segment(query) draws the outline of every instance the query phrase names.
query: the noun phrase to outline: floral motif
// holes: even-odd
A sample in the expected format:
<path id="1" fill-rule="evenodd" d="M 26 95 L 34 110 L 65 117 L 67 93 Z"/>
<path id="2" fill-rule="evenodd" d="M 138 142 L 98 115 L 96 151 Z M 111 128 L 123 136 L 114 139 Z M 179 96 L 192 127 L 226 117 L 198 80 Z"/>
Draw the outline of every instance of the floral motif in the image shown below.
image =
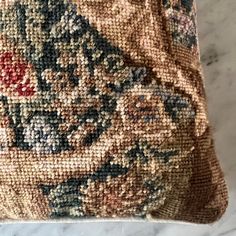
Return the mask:
<path id="1" fill-rule="evenodd" d="M 193 145 L 191 137 L 186 141 L 187 132 L 182 133 L 195 118 L 196 112 L 190 98 L 183 93 L 158 82 L 153 76 L 153 72 L 144 66 L 128 65 L 122 50 L 112 44 L 100 33 L 95 29 L 85 17 L 77 13 L 77 6 L 68 1 L 58 0 L 33 1 L 29 0 L 17 0 L 6 8 L 0 10 L 0 19 L 1 45 L 7 45 L 0 52 L 0 83 L 1 101 L 0 152 L 4 152 L 7 148 L 12 147 L 22 155 L 36 156 L 40 159 L 40 166 L 50 158 L 54 171 L 56 162 L 60 167 L 56 174 L 49 172 L 49 178 L 53 177 L 53 184 L 43 178 L 41 173 L 35 177 L 38 191 L 47 198 L 52 217 L 125 217 L 130 216 L 145 217 L 154 209 L 158 209 L 163 205 L 168 194 L 174 189 L 174 184 L 167 184 L 171 181 L 186 183 L 191 175 L 191 169 L 186 171 L 184 180 L 181 175 L 175 176 L 175 172 L 180 168 L 182 159 L 187 158 Z M 192 6 L 185 1 L 165 0 L 164 4 L 167 16 L 174 26 L 172 33 L 175 42 L 180 43 L 190 48 L 196 45 L 196 36 Z M 82 168 L 74 167 L 75 160 L 80 163 Z M 66 164 L 60 166 L 60 161 Z M 183 149 L 182 142 L 186 143 Z M 8 139 L 9 135 L 14 140 Z"/>
<path id="2" fill-rule="evenodd" d="M 38 153 L 55 153 L 61 150 L 64 144 L 65 145 L 61 136 L 57 130 L 57 123 L 56 125 L 57 120 L 53 119 L 50 116 L 36 115 L 30 119 L 29 123 L 24 125 L 25 127 L 23 132 L 24 138 L 24 142 L 27 143 L 30 149 L 35 151 Z"/>
<path id="3" fill-rule="evenodd" d="M 45 195 L 47 195 L 52 209 L 52 213 L 51 217 L 55 218 L 64 217 L 125 217 L 132 216 L 141 217 L 145 217 L 149 210 L 155 206 L 163 204 L 166 194 L 172 189 L 164 185 L 165 180 L 165 168 L 163 168 L 167 162 L 171 163 L 171 159 L 178 155 L 178 150 L 159 150 L 146 143 L 142 143 L 136 142 L 136 145 L 124 153 L 122 158 L 129 160 L 127 166 L 123 166 L 117 163 L 115 159 L 107 162 L 96 172 L 80 179 L 71 179 L 56 186 L 48 186 L 42 185 L 41 187 Z M 153 170 L 149 174 L 143 175 L 141 173 L 152 166 Z M 163 172 L 158 169 L 162 168 Z"/>
<path id="4" fill-rule="evenodd" d="M 195 20 L 195 12 L 193 8 L 193 1 L 191 0 L 163 0 L 163 4 L 165 8 L 165 14 L 169 22 L 170 29 L 174 42 L 186 46 L 187 48 L 191 48 L 197 45 L 196 27 Z"/>
<path id="5" fill-rule="evenodd" d="M 17 93 L 19 97 L 20 96 L 26 96 L 26 97 L 34 95 L 35 91 L 35 87 L 31 83 L 29 76 L 28 78 L 26 73 L 30 68 L 30 67 L 26 62 L 21 59 L 17 58 L 12 52 L 6 52 L 0 55 L 0 68 L 1 72 L 0 79 L 0 84 L 1 82 L 0 88 L 2 91 L 9 90 L 13 92 L 11 93 Z"/>

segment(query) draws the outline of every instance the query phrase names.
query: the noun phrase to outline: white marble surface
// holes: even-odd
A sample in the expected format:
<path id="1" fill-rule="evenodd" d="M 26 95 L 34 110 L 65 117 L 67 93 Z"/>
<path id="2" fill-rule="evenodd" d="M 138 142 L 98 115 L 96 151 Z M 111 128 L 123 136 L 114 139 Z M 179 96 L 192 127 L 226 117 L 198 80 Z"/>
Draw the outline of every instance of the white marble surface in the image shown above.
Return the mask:
<path id="1" fill-rule="evenodd" d="M 128 223 L 124 222 L 94 223 L 56 224 L 20 224 L 0 225 L 0 236 L 68 236 L 66 235 L 74 236 L 105 236 L 109 235 L 130 236 L 134 235 L 137 236 L 189 236 L 236 236 L 236 130 L 236 56 L 236 0 L 197 0 L 198 10 L 198 22 L 202 60 L 204 68 L 206 89 L 208 98 L 210 119 L 214 127 L 214 133 L 217 152 L 222 166 L 229 189 L 230 201 L 227 211 L 223 218 L 218 222 L 213 225 L 194 225 L 150 223 Z"/>

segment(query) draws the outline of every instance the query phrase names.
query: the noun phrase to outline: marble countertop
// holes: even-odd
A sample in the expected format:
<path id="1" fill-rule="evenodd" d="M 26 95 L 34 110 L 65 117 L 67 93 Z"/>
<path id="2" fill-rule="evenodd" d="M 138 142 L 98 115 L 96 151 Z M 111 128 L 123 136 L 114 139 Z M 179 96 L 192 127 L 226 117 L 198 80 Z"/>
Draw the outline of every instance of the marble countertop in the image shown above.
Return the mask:
<path id="1" fill-rule="evenodd" d="M 48 224 L 20 224 L 0 225 L 0 236 L 65 236 L 105 236 L 109 235 L 116 236 L 147 236 L 189 236 L 236 236 L 236 160 L 235 156 L 236 152 L 236 79 L 236 29 L 236 0 L 197 0 L 198 12 L 198 29 L 200 41 L 201 57 L 205 76 L 206 94 L 207 92 L 209 114 L 211 122 L 214 128 L 214 135 L 216 148 L 221 165 L 224 171 L 229 190 L 230 199 L 228 208 L 222 219 L 213 225 L 195 225 L 168 223 L 153 223 L 111 222 L 98 222 L 66 224 Z"/>

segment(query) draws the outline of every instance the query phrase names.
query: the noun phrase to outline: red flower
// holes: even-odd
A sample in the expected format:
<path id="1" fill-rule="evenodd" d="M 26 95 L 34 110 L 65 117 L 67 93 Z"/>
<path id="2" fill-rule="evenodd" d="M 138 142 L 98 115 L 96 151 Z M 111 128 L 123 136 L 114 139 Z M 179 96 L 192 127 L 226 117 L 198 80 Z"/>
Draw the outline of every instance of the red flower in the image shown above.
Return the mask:
<path id="1" fill-rule="evenodd" d="M 29 65 L 24 61 L 20 59 L 11 52 L 6 52 L 1 55 L 0 56 L 0 83 L 2 83 L 8 91 L 10 88 L 10 91 L 15 92 L 20 96 L 30 96 L 34 95 L 35 91 L 34 85 L 30 85 L 30 80 L 29 78 L 25 78 L 26 73 L 29 68 Z"/>

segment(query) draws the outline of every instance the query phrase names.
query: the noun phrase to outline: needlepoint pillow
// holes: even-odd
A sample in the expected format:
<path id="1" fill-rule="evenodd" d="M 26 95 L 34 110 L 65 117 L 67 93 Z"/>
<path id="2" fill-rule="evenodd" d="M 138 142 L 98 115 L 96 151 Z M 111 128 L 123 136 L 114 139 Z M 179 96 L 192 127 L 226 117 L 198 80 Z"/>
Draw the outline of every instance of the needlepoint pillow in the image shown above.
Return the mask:
<path id="1" fill-rule="evenodd" d="M 57 0 L 0 0 L 0 19 L 0 221 L 22 220 L 95 219 L 141 219 L 186 221 L 196 223 L 209 223 L 219 219 L 224 212 L 227 205 L 227 189 L 214 150 L 214 144 L 208 120 L 203 78 L 200 65 L 195 15 L 196 11 L 194 0 L 125 0 L 75 0 L 71 1 Z"/>

